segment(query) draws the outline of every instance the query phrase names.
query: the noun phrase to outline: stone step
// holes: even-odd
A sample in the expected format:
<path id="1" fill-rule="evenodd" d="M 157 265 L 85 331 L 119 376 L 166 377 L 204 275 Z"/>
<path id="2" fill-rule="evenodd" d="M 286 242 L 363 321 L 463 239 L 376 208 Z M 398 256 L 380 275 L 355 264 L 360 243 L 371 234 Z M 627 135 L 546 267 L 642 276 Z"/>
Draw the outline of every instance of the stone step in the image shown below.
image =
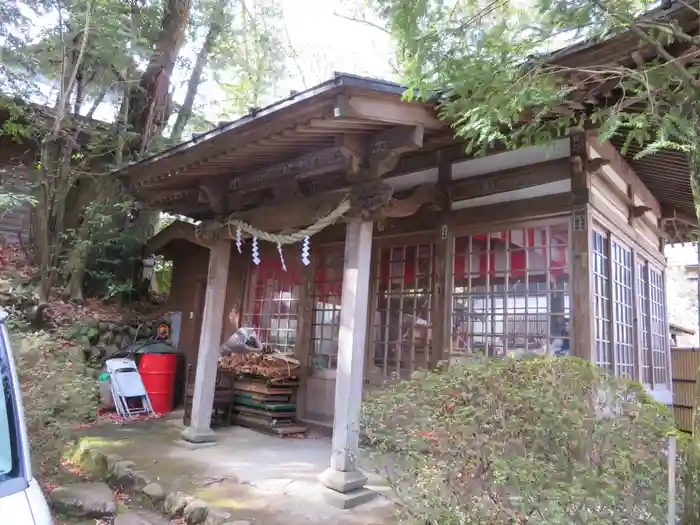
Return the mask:
<path id="1" fill-rule="evenodd" d="M 54 510 L 74 516 L 89 518 L 98 518 L 114 516 L 117 510 L 116 499 L 111 489 L 106 483 L 98 482 L 82 482 L 56 487 L 49 495 L 49 502 Z"/>

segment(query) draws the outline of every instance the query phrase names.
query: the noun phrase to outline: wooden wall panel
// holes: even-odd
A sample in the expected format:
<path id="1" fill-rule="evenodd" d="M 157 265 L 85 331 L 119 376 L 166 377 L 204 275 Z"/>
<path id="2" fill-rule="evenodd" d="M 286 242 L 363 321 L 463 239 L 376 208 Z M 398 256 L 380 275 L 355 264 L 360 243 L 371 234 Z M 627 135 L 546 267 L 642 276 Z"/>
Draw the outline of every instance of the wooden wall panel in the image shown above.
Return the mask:
<path id="1" fill-rule="evenodd" d="M 621 198 L 611 191 L 605 181 L 600 176 L 595 176 L 592 181 L 591 188 L 592 198 L 597 199 L 605 205 L 600 211 L 606 215 L 610 220 L 627 224 L 629 216 L 628 206 Z"/>
<path id="2" fill-rule="evenodd" d="M 179 351 L 184 354 L 188 364 L 195 365 L 197 359 L 207 277 L 209 257 L 209 250 L 185 241 L 176 242 L 169 247 L 168 253 L 173 261 L 173 270 L 170 293 L 168 297 L 167 306 L 170 311 L 181 311 L 181 321 L 179 343 Z"/>
<path id="3" fill-rule="evenodd" d="M 696 382 L 697 372 L 700 365 L 700 349 L 694 348 L 671 348 L 672 368 L 674 414 L 678 428 L 688 432 L 692 431 L 693 412 L 695 408 L 696 394 L 698 386 Z"/>
<path id="4" fill-rule="evenodd" d="M 634 244 L 638 244 L 648 251 L 661 252 L 665 236 L 660 229 L 661 212 L 658 202 L 632 169 L 609 142 L 599 144 L 594 136 L 589 136 L 587 151 L 591 159 L 604 158 L 610 162 L 600 167 L 592 176 L 591 202 L 596 211 L 616 227 L 624 231 Z"/>
<path id="5" fill-rule="evenodd" d="M 308 376 L 306 379 L 306 389 L 304 413 L 304 419 L 323 425 L 332 425 L 334 416 L 335 388 L 335 378 L 319 376 Z"/>

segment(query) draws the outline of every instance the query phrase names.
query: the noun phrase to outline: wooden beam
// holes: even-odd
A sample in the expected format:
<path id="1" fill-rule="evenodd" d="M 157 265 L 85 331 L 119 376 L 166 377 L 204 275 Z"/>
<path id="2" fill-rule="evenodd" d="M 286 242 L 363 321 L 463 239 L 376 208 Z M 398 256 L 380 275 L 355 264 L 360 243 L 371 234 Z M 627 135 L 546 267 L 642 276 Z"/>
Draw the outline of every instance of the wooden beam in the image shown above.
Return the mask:
<path id="1" fill-rule="evenodd" d="M 451 182 L 450 190 L 453 201 L 458 201 L 495 194 L 539 185 L 567 179 L 569 178 L 570 164 L 568 158 L 555 160 L 533 165 L 514 168 L 488 174 Z"/>
<path id="2" fill-rule="evenodd" d="M 255 172 L 234 177 L 229 185 L 232 190 L 253 190 L 271 186 L 280 181 L 292 179 L 298 180 L 336 171 L 356 171 L 359 167 L 359 160 L 355 154 L 345 147 L 339 146 L 335 146 L 296 157 L 287 161 L 279 162 Z"/>
<path id="3" fill-rule="evenodd" d="M 685 223 L 689 226 L 697 228 L 699 224 L 698 219 L 680 212 L 673 208 L 664 207 L 662 210 L 662 214 L 661 216 L 662 220 L 673 220 Z"/>
<path id="4" fill-rule="evenodd" d="M 476 224 L 489 222 L 489 218 L 497 218 L 498 222 L 507 223 L 519 220 L 531 220 L 548 217 L 570 212 L 572 207 L 572 197 L 570 193 L 562 193 L 526 199 L 505 203 L 500 203 L 462 209 L 450 212 L 446 221 L 448 226 L 458 234 L 460 227 L 472 226 Z"/>
<path id="5" fill-rule="evenodd" d="M 257 228 L 267 231 L 279 231 L 299 228 L 308 226 L 320 218 L 329 214 L 341 201 L 348 193 L 347 189 L 331 192 L 285 202 L 281 202 L 247 211 L 236 213 L 236 218 L 245 221 Z M 439 207 L 443 200 L 443 196 L 439 189 L 433 185 L 423 185 L 416 188 L 406 198 L 394 198 L 389 195 L 386 204 L 362 216 L 366 219 L 404 218 L 416 214 L 422 207 L 431 206 L 433 210 Z M 222 232 L 225 237 L 229 232 Z"/>
<path id="6" fill-rule="evenodd" d="M 199 195 L 199 189 L 179 189 L 181 190 L 165 191 L 161 192 L 155 195 L 143 196 L 140 200 L 150 206 L 164 205 L 173 202 L 182 200 L 188 197 L 194 197 Z"/>
<path id="7" fill-rule="evenodd" d="M 414 102 L 399 101 L 395 96 L 385 98 L 356 95 L 343 95 L 336 96 L 334 107 L 334 116 L 338 118 L 364 120 L 396 125 L 415 126 L 422 126 L 427 129 L 441 129 L 448 126 L 438 119 L 433 109 L 426 105 Z"/>

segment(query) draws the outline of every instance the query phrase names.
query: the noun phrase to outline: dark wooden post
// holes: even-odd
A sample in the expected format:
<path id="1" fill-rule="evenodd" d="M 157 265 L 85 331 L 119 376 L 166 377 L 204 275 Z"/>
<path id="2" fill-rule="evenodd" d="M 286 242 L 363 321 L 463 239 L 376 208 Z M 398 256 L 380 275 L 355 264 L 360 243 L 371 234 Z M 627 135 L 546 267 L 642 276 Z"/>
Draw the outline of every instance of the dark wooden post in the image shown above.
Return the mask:
<path id="1" fill-rule="evenodd" d="M 591 221 L 591 213 L 589 204 L 590 178 L 587 167 L 588 159 L 585 133 L 576 133 L 570 137 L 571 151 L 571 188 L 573 200 L 572 211 L 571 252 L 572 256 L 571 273 L 571 350 L 573 355 L 595 362 L 593 291 L 590 263 Z"/>
<path id="2" fill-rule="evenodd" d="M 446 218 L 450 211 L 451 205 L 450 187 L 452 176 L 452 165 L 449 159 L 439 158 L 438 183 L 444 196 L 443 209 L 443 216 L 445 220 L 441 222 L 439 236 L 436 242 L 436 254 L 434 278 L 432 328 L 432 348 L 430 365 L 434 365 L 441 360 L 449 359 L 452 352 L 452 319 L 454 278 L 454 236 L 452 229 L 448 226 Z"/>

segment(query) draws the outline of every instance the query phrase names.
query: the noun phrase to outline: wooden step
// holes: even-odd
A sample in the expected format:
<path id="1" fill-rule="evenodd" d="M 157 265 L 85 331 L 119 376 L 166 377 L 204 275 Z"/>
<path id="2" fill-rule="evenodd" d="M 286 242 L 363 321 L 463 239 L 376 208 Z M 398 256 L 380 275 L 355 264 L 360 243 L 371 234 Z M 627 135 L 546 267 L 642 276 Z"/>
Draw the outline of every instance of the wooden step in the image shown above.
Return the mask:
<path id="1" fill-rule="evenodd" d="M 284 387 L 270 386 L 265 383 L 263 383 L 252 381 L 234 381 L 234 389 L 243 391 L 274 395 L 282 395 L 286 394 L 289 395 L 293 394 L 294 390 L 288 387 Z"/>
<path id="2" fill-rule="evenodd" d="M 289 395 L 273 395 L 242 391 L 236 389 L 234 395 L 243 398 L 251 399 L 260 402 L 288 402 L 290 397 Z"/>
<path id="3" fill-rule="evenodd" d="M 237 396 L 234 396 L 234 405 L 242 405 L 269 411 L 296 411 L 296 404 L 292 403 L 263 403 L 248 399 Z"/>
<path id="4" fill-rule="evenodd" d="M 273 411 L 268 411 L 242 405 L 238 405 L 233 408 L 236 412 L 253 416 L 257 416 L 268 420 L 275 419 L 279 421 L 282 420 L 289 420 L 293 421 L 296 416 L 296 411 L 285 412 Z"/>
<path id="5" fill-rule="evenodd" d="M 272 424 L 266 419 L 246 414 L 236 414 L 233 418 L 235 423 L 239 425 L 266 433 L 279 436 L 284 436 L 290 434 L 299 434 L 307 432 L 307 427 L 294 422 L 283 424 Z"/>

